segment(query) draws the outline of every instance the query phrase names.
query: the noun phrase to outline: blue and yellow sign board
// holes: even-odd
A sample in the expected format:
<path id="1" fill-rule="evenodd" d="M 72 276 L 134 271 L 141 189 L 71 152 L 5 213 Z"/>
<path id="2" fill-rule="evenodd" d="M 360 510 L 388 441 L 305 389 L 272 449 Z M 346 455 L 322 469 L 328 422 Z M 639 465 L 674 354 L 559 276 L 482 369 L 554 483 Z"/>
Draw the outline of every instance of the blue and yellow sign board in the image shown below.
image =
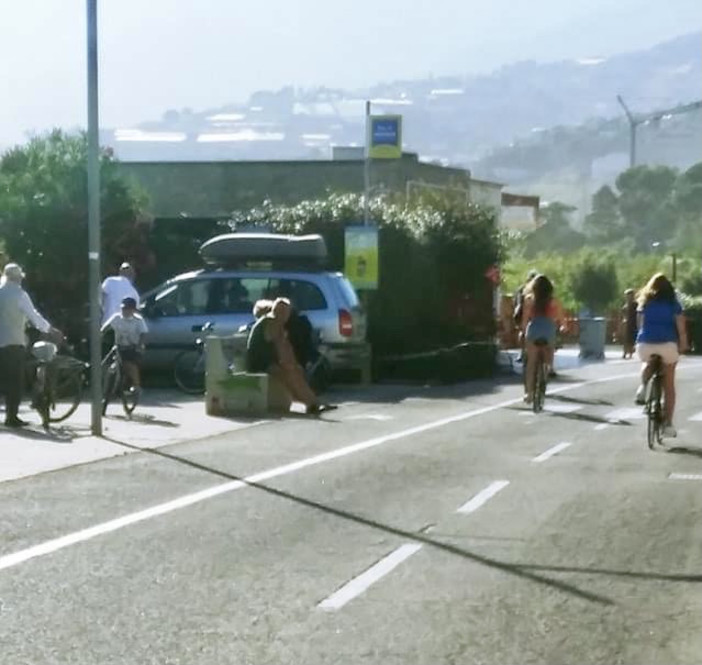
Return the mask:
<path id="1" fill-rule="evenodd" d="M 369 156 L 372 159 L 397 159 L 402 157 L 402 116 L 398 115 L 371 115 L 369 121 L 368 138 L 367 136 Z"/>
<path id="2" fill-rule="evenodd" d="M 378 288 L 379 267 L 378 252 L 378 229 L 374 226 L 359 226 L 346 226 L 345 233 L 345 274 L 356 289 L 374 290 Z"/>

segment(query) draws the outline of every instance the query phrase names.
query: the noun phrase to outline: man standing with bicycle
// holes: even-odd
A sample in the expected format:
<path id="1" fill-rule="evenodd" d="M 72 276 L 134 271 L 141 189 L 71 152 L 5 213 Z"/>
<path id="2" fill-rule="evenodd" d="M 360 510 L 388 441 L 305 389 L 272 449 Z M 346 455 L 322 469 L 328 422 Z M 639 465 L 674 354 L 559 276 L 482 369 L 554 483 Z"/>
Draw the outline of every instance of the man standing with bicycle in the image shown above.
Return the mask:
<path id="1" fill-rule="evenodd" d="M 63 340 L 63 334 L 52 326 L 35 308 L 30 297 L 22 287 L 22 281 L 25 276 L 20 266 L 14 263 L 9 263 L 4 267 L 0 284 L 0 376 L 6 404 L 5 426 L 15 428 L 26 426 L 27 422 L 19 418 L 18 413 L 24 387 L 26 356 L 26 326 L 28 321 L 42 333 L 47 333 L 59 343 Z"/>
<path id="2" fill-rule="evenodd" d="M 115 341 L 125 373 L 130 380 L 132 386 L 137 393 L 141 391 L 140 371 L 139 366 L 145 346 L 145 339 L 148 329 L 144 319 L 136 312 L 137 304 L 135 298 L 127 297 L 122 300 L 121 307 L 121 312 L 115 314 L 102 325 L 102 333 L 111 328 L 114 332 Z"/>

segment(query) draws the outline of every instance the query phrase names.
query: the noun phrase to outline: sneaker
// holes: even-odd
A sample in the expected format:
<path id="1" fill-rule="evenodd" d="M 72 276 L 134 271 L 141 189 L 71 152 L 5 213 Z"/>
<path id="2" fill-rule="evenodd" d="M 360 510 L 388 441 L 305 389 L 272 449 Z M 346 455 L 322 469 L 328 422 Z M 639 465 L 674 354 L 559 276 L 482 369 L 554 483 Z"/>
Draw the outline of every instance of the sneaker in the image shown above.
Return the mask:
<path id="1" fill-rule="evenodd" d="M 338 407 L 337 405 L 325 404 L 315 404 L 307 407 L 306 413 L 310 415 L 318 415 L 325 412 L 337 409 Z"/>
<path id="2" fill-rule="evenodd" d="M 523 397 L 523 402 L 526 404 L 532 404 L 533 402 L 533 395 L 527 394 L 525 393 Z"/>
<path id="3" fill-rule="evenodd" d="M 662 436 L 666 438 L 677 438 L 677 432 L 675 428 L 672 424 L 665 424 L 662 431 Z"/>
<path id="4" fill-rule="evenodd" d="M 635 404 L 640 405 L 645 405 L 646 401 L 646 386 L 643 384 L 638 387 L 636 392 L 635 399 Z"/>

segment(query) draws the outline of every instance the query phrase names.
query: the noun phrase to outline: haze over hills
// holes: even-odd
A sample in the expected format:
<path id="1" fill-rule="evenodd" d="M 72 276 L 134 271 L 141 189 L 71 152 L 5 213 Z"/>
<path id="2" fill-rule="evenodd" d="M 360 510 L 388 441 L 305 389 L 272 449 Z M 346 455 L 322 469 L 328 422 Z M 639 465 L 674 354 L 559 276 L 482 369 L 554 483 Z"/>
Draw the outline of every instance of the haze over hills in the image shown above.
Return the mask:
<path id="1" fill-rule="evenodd" d="M 702 33 L 693 33 L 643 51 L 624 54 L 607 59 L 584 59 L 541 64 L 527 61 L 504 67 L 486 76 L 436 77 L 376 84 L 369 89 L 349 91 L 328 88 L 296 89 L 292 87 L 254 93 L 246 103 L 228 105 L 199 112 L 187 109 L 166 111 L 161 119 L 106 133 L 106 138 L 124 159 L 223 159 L 319 158 L 328 156 L 330 144 L 360 144 L 363 140 L 364 99 L 373 99 L 373 112 L 403 114 L 405 147 L 425 157 L 464 165 L 475 164 L 494 148 L 555 126 L 580 124 L 588 120 L 622 115 L 615 96 L 621 94 L 636 113 L 673 106 L 702 97 Z"/>

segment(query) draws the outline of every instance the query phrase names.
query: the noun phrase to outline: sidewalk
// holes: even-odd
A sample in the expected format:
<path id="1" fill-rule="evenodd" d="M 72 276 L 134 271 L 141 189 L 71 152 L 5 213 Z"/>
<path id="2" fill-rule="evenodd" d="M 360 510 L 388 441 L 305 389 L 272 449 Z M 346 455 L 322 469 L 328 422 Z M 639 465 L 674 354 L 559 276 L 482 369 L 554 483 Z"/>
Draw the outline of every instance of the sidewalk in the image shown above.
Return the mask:
<path id="1" fill-rule="evenodd" d="M 152 449 L 235 432 L 260 424 L 265 420 L 216 418 L 205 414 L 204 398 L 189 397 L 174 390 L 156 389 L 146 391 L 132 418 L 126 417 L 119 403 L 110 405 L 107 415 L 103 420 L 103 437 L 92 436 L 90 429 L 90 404 L 84 401 L 73 416 L 64 423 L 57 423 L 48 433 L 41 427 L 38 415 L 25 404 L 19 415 L 32 424 L 21 430 L 11 430 L 0 425 L 0 482 L 11 480 L 136 452 L 140 449 Z M 352 386 L 334 386 L 328 397 L 337 404 L 373 401 L 397 401 L 420 387 L 415 384 L 381 384 L 370 387 Z M 583 361 L 578 358 L 578 348 L 559 349 L 556 356 L 556 369 L 560 371 L 582 367 L 599 361 Z M 521 374 L 523 364 L 515 362 L 519 351 L 510 350 L 500 353 L 500 365 L 506 370 Z M 618 361 L 637 364 L 637 360 L 621 361 L 621 351 L 614 346 L 606 351 L 606 362 L 611 363 Z"/>
<path id="2" fill-rule="evenodd" d="M 158 390 L 145 392 L 143 402 L 138 405 L 131 420 L 126 417 L 120 403 L 111 404 L 103 421 L 103 438 L 92 436 L 90 428 L 91 413 L 89 402 L 81 404 L 75 414 L 65 422 L 54 425 L 48 433 L 41 426 L 38 414 L 25 404 L 19 415 L 30 422 L 30 426 L 19 430 L 8 429 L 0 425 L 0 482 L 134 452 L 134 448 L 150 449 L 218 435 L 249 427 L 260 421 L 249 419 L 236 420 L 206 416 L 203 398 L 192 398 L 171 390 Z"/>

